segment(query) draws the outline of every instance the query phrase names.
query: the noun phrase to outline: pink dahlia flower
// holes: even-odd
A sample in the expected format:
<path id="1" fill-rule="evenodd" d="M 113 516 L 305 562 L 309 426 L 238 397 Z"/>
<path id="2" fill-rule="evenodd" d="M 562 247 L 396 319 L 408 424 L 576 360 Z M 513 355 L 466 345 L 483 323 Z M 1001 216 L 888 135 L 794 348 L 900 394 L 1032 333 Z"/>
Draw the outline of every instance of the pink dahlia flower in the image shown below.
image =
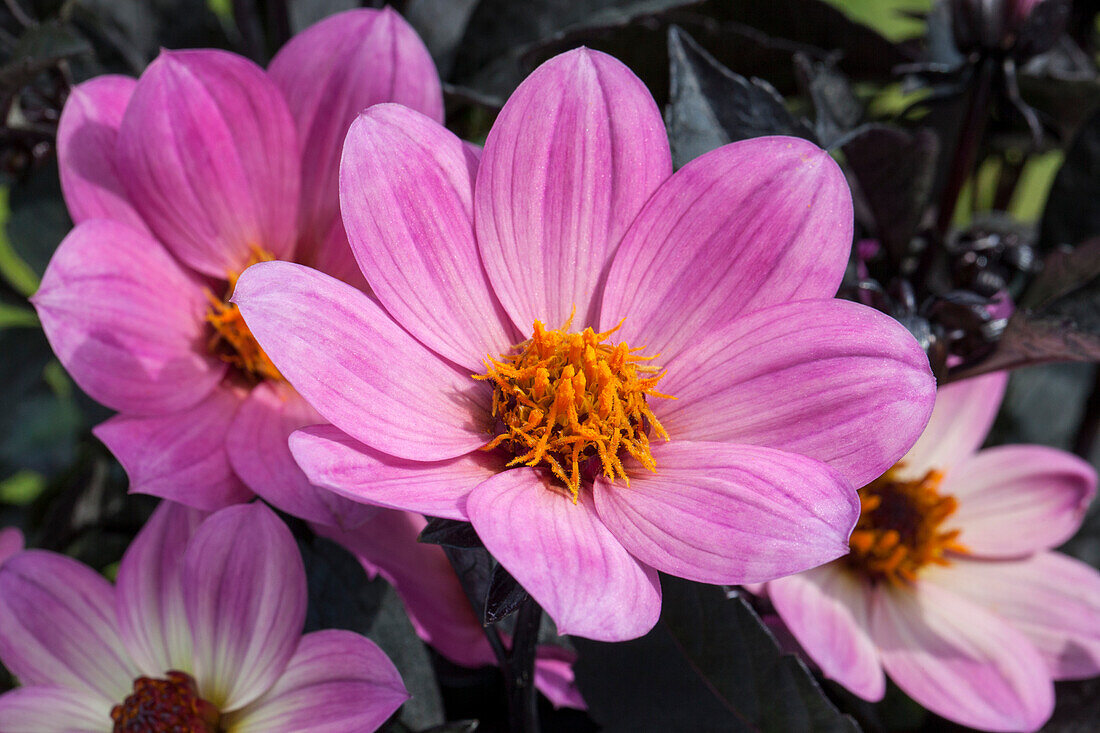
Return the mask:
<path id="1" fill-rule="evenodd" d="M 862 515 L 850 541 L 851 555 L 814 570 L 767 583 L 765 590 L 788 628 L 824 673 L 867 700 L 881 699 L 885 689 L 884 671 L 918 703 L 945 717 L 976 728 L 1009 731 L 1037 729 L 1051 714 L 1054 699 L 1052 681 L 1100 675 L 1100 573 L 1083 563 L 1049 550 L 1074 534 L 1096 489 L 1096 473 L 1083 461 L 1060 450 L 1034 445 L 1004 446 L 978 451 L 997 413 L 1008 376 L 994 373 L 941 388 L 927 430 L 900 463 L 861 490 Z"/>
<path id="2" fill-rule="evenodd" d="M 302 635 L 307 599 L 305 570 L 292 535 L 271 510 L 258 503 L 231 507 L 209 515 L 165 500 L 123 556 L 115 588 L 92 569 L 64 556 L 36 549 L 20 553 L 0 566 L 0 660 L 24 686 L 0 696 L 0 730 L 10 733 L 170 730 L 281 733 L 303 731 L 374 731 L 409 697 L 394 665 L 374 643 L 350 631 L 328 630 Z"/>
<path id="3" fill-rule="evenodd" d="M 22 533 L 18 528 L 12 527 L 8 527 L 0 530 L 0 563 L 24 549 L 24 537 Z"/>
<path id="4" fill-rule="evenodd" d="M 801 139 L 763 138 L 721 147 L 673 173 L 660 112 L 642 82 L 613 57 L 581 48 L 549 60 L 514 92 L 488 135 L 481 161 L 438 122 L 398 105 L 377 105 L 362 113 L 350 129 L 341 164 L 341 210 L 354 255 L 378 301 L 321 272 L 293 263 L 260 263 L 241 276 L 234 298 L 251 329 L 282 374 L 330 424 L 294 433 L 291 450 L 313 483 L 361 501 L 471 522 L 488 549 L 551 615 L 561 632 L 614 641 L 635 637 L 653 627 L 661 608 L 658 570 L 713 584 L 765 580 L 820 564 L 843 554 L 859 508 L 854 489 L 890 466 L 916 439 L 933 405 L 934 385 L 923 351 L 898 323 L 863 306 L 834 300 L 851 245 L 852 203 L 842 173 L 825 152 Z"/>
<path id="5" fill-rule="evenodd" d="M 76 227 L 60 245 L 33 300 L 53 349 L 77 382 L 92 397 L 120 413 L 94 431 L 126 467 L 133 489 L 211 510 L 249 499 L 254 491 L 287 512 L 312 521 L 353 525 L 365 517 L 367 508 L 310 486 L 289 452 L 286 439 L 295 428 L 323 422 L 273 367 L 228 299 L 239 272 L 256 260 L 279 259 L 306 263 L 353 283 L 361 283 L 339 218 L 338 179 L 339 152 L 348 126 L 362 108 L 383 101 L 399 101 L 441 122 L 444 110 L 439 80 L 428 53 L 414 31 L 393 11 L 357 10 L 332 16 L 292 39 L 273 60 L 267 72 L 240 56 L 213 50 L 163 52 L 138 79 L 100 76 L 75 88 L 61 116 L 58 139 L 61 184 Z"/>

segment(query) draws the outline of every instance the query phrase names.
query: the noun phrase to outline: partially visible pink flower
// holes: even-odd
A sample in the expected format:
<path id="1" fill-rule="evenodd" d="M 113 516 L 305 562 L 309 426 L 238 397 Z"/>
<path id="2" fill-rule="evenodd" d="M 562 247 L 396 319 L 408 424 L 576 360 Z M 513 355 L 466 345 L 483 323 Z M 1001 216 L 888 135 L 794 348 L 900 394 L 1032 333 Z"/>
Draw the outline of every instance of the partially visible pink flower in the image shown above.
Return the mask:
<path id="1" fill-rule="evenodd" d="M 306 263 L 358 285 L 362 284 L 340 221 L 337 174 L 343 137 L 359 110 L 380 102 L 401 102 L 442 122 L 443 105 L 439 79 L 428 52 L 411 27 L 393 10 L 354 10 L 327 18 L 292 39 L 274 58 L 267 73 L 245 58 L 215 50 L 164 51 L 137 80 L 119 76 L 101 76 L 75 87 L 63 112 L 58 133 L 60 176 L 66 202 L 77 227 L 60 245 L 33 300 L 53 349 L 78 384 L 92 397 L 120 413 L 94 431 L 126 467 L 133 491 L 154 494 L 209 511 L 249 499 L 255 491 L 279 508 L 307 520 L 352 526 L 370 514 L 363 506 L 311 486 L 290 455 L 286 439 L 294 429 L 323 421 L 274 370 L 228 299 L 239 271 L 258 260 L 274 258 Z"/>
<path id="2" fill-rule="evenodd" d="M 368 731 L 376 729 L 409 697 L 395 667 L 374 643 L 350 631 L 328 630 L 302 635 L 307 599 L 305 571 L 293 536 L 271 510 L 259 503 L 229 507 L 211 515 L 164 501 L 123 556 L 115 588 L 93 570 L 65 556 L 32 549 L 9 559 L 0 569 L 0 660 L 24 686 L 0 696 L 0 729 L 8 733 L 174 730 L 173 723 L 191 731 L 291 733 L 298 731 Z"/>
<path id="3" fill-rule="evenodd" d="M 1100 573 L 1083 563 L 1050 550 L 1074 534 L 1096 489 L 1096 474 L 1087 463 L 1065 452 L 1037 445 L 1002 446 L 979 451 L 1001 402 L 1008 374 L 995 373 L 942 387 L 926 432 L 893 469 L 861 491 L 863 514 L 851 539 L 852 554 L 822 567 L 766 584 L 766 592 L 795 638 L 826 674 L 868 701 L 881 698 L 885 688 L 884 671 L 918 703 L 945 717 L 982 730 L 1037 730 L 1051 714 L 1054 699 L 1051 679 L 1074 679 L 1100 675 Z"/>
<path id="4" fill-rule="evenodd" d="M 293 434 L 291 450 L 313 483 L 364 502 L 471 522 L 487 548 L 546 610 L 563 633 L 613 641 L 639 636 L 654 626 L 662 604 L 657 570 L 710 583 L 761 581 L 820 564 L 843 554 L 858 510 L 854 489 L 890 466 L 916 438 L 933 405 L 934 385 L 924 353 L 900 324 L 870 309 L 833 299 L 847 264 L 852 232 L 851 194 L 837 165 L 823 150 L 795 138 L 763 138 L 724 146 L 673 172 L 661 112 L 641 81 L 611 56 L 581 48 L 547 61 L 515 91 L 491 129 L 481 159 L 436 121 L 396 104 L 367 109 L 350 128 L 341 166 L 341 211 L 353 251 L 377 301 L 318 271 L 290 263 L 259 263 L 241 277 L 234 297 L 253 332 L 282 374 L 331 425 Z"/>
<path id="5" fill-rule="evenodd" d="M 0 563 L 2 563 L 10 557 L 24 549 L 24 537 L 22 532 L 18 528 L 12 527 L 8 527 L 0 530 Z"/>

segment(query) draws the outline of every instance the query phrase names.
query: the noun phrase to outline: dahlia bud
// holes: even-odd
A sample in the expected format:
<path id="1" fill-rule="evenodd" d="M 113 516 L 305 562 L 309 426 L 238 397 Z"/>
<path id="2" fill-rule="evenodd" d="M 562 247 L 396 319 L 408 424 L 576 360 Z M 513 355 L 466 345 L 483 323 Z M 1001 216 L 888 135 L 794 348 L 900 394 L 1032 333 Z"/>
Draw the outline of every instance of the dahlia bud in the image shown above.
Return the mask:
<path id="1" fill-rule="evenodd" d="M 1065 29 L 1071 7 L 1071 0 L 950 0 L 953 33 L 956 45 L 965 55 L 974 52 L 1002 52 L 1020 61 L 1048 50 Z"/>

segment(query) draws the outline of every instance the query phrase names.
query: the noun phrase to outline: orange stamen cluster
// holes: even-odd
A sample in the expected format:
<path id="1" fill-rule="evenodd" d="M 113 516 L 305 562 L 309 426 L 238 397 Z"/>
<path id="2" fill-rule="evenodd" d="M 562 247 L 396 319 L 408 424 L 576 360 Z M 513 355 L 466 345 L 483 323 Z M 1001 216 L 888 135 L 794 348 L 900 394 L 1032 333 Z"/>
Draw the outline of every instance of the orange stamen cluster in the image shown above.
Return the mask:
<path id="1" fill-rule="evenodd" d="M 600 334 L 587 327 L 582 333 L 568 333 L 565 328 L 547 331 L 541 322 L 534 322 L 534 336 L 499 358 L 487 357 L 486 373 L 473 378 L 494 382 L 492 412 L 497 422 L 496 435 L 483 449 L 506 448 L 516 455 L 508 465 L 545 466 L 570 489 L 575 504 L 586 465 L 595 458 L 607 479 L 620 478 L 630 484 L 620 456 L 625 452 L 653 472 L 657 467 L 650 450 L 648 430 L 668 441 L 668 435 L 647 405 L 646 396 L 668 398 L 654 389 L 664 374 L 658 368 L 644 364 L 654 358 L 641 356 L 624 342 L 613 345 L 604 342 L 622 325 Z"/>
<path id="2" fill-rule="evenodd" d="M 195 682 L 188 674 L 177 671 L 168 671 L 166 680 L 141 677 L 134 681 L 133 692 L 124 702 L 113 707 L 110 713 L 114 733 L 149 733 L 153 731 L 177 731 L 181 733 L 216 733 L 219 729 L 219 712 L 215 706 L 199 696 Z"/>
<path id="3" fill-rule="evenodd" d="M 957 502 L 953 496 L 942 496 L 937 492 L 944 473 L 936 470 L 929 471 L 920 479 L 907 481 L 899 479 L 900 463 L 860 491 L 861 515 L 849 542 L 851 551 L 847 558 L 848 563 L 873 581 L 885 581 L 897 586 L 915 581 L 919 570 L 929 564 L 950 565 L 945 553 L 967 553 L 968 549 L 957 541 L 960 530 L 941 531 L 940 526 L 957 508 Z"/>
<path id="4" fill-rule="evenodd" d="M 274 256 L 259 247 L 253 247 L 251 257 L 240 271 L 227 273 L 228 287 L 224 299 L 218 297 L 207 289 L 206 294 L 210 305 L 204 318 L 213 326 L 214 332 L 207 344 L 208 350 L 224 361 L 234 366 L 246 376 L 254 381 L 273 380 L 282 381 L 283 377 L 252 335 L 236 305 L 229 302 L 240 274 L 248 267 L 259 262 L 275 260 Z"/>

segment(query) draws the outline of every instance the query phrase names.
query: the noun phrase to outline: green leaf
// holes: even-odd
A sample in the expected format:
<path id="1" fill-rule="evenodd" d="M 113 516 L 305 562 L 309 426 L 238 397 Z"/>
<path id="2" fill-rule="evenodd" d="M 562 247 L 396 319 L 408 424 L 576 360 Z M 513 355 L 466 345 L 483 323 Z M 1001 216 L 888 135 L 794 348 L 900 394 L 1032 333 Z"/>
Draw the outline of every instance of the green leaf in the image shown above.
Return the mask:
<path id="1" fill-rule="evenodd" d="M 12 475 L 0 482 L 0 502 L 11 505 L 22 506 L 28 505 L 39 497 L 46 487 L 45 478 L 37 472 L 26 470 L 22 470 Z"/>
<path id="2" fill-rule="evenodd" d="M 36 314 L 32 309 L 8 304 L 4 303 L 0 303 L 0 329 L 17 327 L 38 327 L 40 324 Z"/>

